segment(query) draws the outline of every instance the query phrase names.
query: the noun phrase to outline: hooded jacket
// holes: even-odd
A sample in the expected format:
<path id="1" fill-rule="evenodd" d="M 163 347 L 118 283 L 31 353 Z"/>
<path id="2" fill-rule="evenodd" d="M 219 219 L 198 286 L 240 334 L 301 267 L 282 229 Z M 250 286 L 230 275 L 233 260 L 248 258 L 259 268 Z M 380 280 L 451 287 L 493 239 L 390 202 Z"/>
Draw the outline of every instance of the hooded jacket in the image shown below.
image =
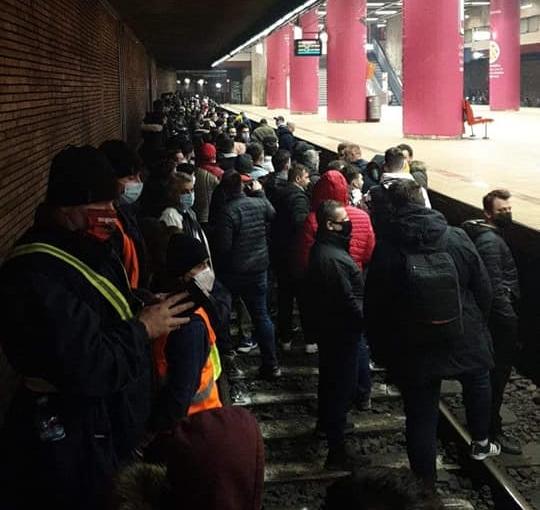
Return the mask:
<path id="1" fill-rule="evenodd" d="M 285 124 L 283 124 L 277 127 L 277 133 L 279 144 L 280 149 L 286 150 L 292 153 L 296 140 L 293 134 Z"/>
<path id="2" fill-rule="evenodd" d="M 124 470 L 116 483 L 113 509 L 118 510 L 173 510 L 177 508 L 188 510 L 200 509 L 209 510 L 260 510 L 262 505 L 264 470 L 264 447 L 261 434 L 256 420 L 248 411 L 239 407 L 225 407 L 195 414 L 181 421 L 173 432 L 158 436 L 145 453 L 145 459 L 153 464 L 137 464 Z M 162 464 L 167 468 L 155 465 Z"/>
<path id="3" fill-rule="evenodd" d="M 484 263 L 489 274 L 493 291 L 493 300 L 491 312 L 491 318 L 499 321 L 512 320 L 517 320 L 517 315 L 514 307 L 519 300 L 520 291 L 517 268 L 514 259 L 501 230 L 482 219 L 464 222 L 463 227 L 474 243 Z"/>
<path id="4" fill-rule="evenodd" d="M 316 212 L 321 203 L 327 200 L 336 200 L 346 205 L 347 214 L 352 223 L 352 233 L 349 250 L 351 256 L 361 270 L 370 261 L 375 243 L 375 238 L 369 216 L 363 211 L 355 207 L 348 205 L 348 188 L 346 180 L 340 172 L 332 170 L 323 174 L 313 189 L 313 194 L 311 204 L 311 211 L 308 215 L 299 238 L 298 255 L 298 267 L 301 273 L 305 272 L 308 266 L 309 254 L 314 243 L 317 230 Z"/>
<path id="5" fill-rule="evenodd" d="M 217 152 L 215 146 L 209 143 L 204 143 L 201 147 L 198 154 L 198 167 L 203 169 L 209 172 L 220 180 L 224 172 L 216 163 Z"/>
<path id="6" fill-rule="evenodd" d="M 490 281 L 484 265 L 474 245 L 462 229 L 449 227 L 442 213 L 417 205 L 408 205 L 395 213 L 390 225 L 388 237 L 378 242 L 369 270 L 366 283 L 365 311 L 368 339 L 375 359 L 388 367 L 391 377 L 418 382 L 434 378 L 449 377 L 479 369 L 486 370 L 493 366 L 491 338 L 487 326 L 492 297 Z M 410 346 L 417 343 L 406 338 L 403 325 L 408 319 L 404 305 L 400 307 L 403 297 L 399 289 L 404 273 L 403 250 L 413 254 L 440 247 L 441 237 L 448 231 L 446 250 L 453 260 L 458 274 L 461 298 L 464 335 L 452 344 L 441 344 L 418 347 Z"/>

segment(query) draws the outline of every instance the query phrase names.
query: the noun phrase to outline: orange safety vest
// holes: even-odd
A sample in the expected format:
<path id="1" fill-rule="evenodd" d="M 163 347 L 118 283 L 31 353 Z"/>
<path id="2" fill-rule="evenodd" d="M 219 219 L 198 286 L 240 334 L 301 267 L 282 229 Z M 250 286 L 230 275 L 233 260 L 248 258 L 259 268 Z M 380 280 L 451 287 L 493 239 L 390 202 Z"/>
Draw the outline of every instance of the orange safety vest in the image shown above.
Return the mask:
<path id="1" fill-rule="evenodd" d="M 205 410 L 222 407 L 216 382 L 221 372 L 221 368 L 216 343 L 216 335 L 207 314 L 203 308 L 199 307 L 194 313 L 202 319 L 206 328 L 208 340 L 210 348 L 210 352 L 201 372 L 199 385 L 188 410 L 188 416 Z M 155 340 L 153 346 L 153 353 L 155 369 L 161 380 L 166 376 L 168 367 L 165 354 L 165 349 L 167 341 L 167 336 L 162 336 Z"/>
<path id="2" fill-rule="evenodd" d="M 123 264 L 127 274 L 132 289 L 138 288 L 139 282 L 139 263 L 135 245 L 133 241 L 126 233 L 120 220 L 115 222 L 122 236 L 123 246 L 122 254 Z"/>

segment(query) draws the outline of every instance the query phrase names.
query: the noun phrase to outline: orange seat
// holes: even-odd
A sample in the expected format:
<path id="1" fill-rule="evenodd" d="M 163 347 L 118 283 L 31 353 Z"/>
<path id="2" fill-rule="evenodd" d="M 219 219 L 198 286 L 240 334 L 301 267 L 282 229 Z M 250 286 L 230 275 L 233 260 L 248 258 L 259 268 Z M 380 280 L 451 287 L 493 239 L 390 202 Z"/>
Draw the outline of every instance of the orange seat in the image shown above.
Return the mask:
<path id="1" fill-rule="evenodd" d="M 485 135 L 482 139 L 488 139 L 487 132 L 487 125 L 495 120 L 494 119 L 488 118 L 479 117 L 475 117 L 473 112 L 472 107 L 469 101 L 465 99 L 463 102 L 463 108 L 464 120 L 471 128 L 471 137 L 475 137 L 473 126 L 477 124 L 483 124 L 485 128 Z"/>

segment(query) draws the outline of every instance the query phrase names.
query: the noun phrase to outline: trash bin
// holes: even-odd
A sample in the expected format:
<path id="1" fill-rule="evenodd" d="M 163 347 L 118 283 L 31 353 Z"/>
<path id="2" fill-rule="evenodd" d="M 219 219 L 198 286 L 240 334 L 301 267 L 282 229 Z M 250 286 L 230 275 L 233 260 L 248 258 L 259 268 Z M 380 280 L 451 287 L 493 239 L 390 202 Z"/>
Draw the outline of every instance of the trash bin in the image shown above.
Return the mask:
<path id="1" fill-rule="evenodd" d="M 367 122 L 379 122 L 381 117 L 381 101 L 379 95 L 373 96 L 367 96 Z"/>

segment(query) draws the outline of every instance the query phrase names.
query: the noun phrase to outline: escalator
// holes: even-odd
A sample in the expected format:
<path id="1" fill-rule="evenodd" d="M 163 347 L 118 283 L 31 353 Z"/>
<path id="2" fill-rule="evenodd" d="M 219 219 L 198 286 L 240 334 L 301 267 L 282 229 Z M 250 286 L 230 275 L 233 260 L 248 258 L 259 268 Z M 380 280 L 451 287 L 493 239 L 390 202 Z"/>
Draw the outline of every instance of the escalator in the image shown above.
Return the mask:
<path id="1" fill-rule="evenodd" d="M 383 88 L 384 74 L 385 72 L 388 80 L 388 88 L 391 93 L 391 99 L 389 104 L 394 105 L 402 105 L 402 99 L 403 89 L 402 82 L 392 66 L 384 50 L 377 40 L 374 39 L 371 41 L 372 45 L 372 49 L 368 50 L 367 54 L 368 60 L 375 65 L 375 71 L 373 81 L 377 83 L 378 87 L 382 90 Z"/>

